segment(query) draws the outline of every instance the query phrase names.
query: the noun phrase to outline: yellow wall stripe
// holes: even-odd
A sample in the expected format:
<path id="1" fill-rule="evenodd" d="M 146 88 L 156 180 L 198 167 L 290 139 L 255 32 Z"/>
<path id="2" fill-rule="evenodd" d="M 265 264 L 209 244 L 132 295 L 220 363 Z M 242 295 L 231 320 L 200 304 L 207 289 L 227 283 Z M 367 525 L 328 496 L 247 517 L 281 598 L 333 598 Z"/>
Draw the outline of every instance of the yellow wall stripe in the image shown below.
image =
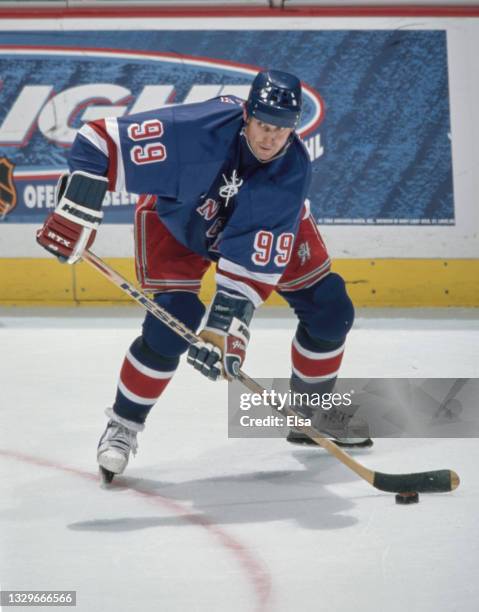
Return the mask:
<path id="1" fill-rule="evenodd" d="M 350 296 L 357 307 L 479 307 L 479 259 L 336 259 L 333 264 L 333 269 L 345 278 Z M 130 300 L 118 289 L 107 281 L 85 263 L 73 265 L 61 264 L 53 259 L 26 258 L 18 259 L 2 258 L 0 262 L 0 305 L 72 305 L 127 304 Z M 135 282 L 134 260 L 126 258 L 106 258 L 106 261 L 131 281 Z M 213 269 L 210 270 L 204 279 L 201 296 L 208 303 L 214 291 Z M 285 305 L 283 299 L 274 292 L 266 304 L 274 306 Z"/>

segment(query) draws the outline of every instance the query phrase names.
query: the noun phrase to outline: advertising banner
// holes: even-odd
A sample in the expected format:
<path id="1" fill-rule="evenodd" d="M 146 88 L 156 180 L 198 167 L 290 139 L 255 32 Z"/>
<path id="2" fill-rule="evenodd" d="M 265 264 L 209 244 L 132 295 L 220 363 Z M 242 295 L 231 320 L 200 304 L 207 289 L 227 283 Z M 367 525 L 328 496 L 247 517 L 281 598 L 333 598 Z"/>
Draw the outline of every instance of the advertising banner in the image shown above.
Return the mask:
<path id="1" fill-rule="evenodd" d="M 455 212 L 453 192 L 447 46 L 446 30 L 231 30 L 73 31 L 49 32 L 39 31 L 3 31 L 0 58 L 0 225 L 40 223 L 55 204 L 55 185 L 59 174 L 67 170 L 67 154 L 76 132 L 85 122 L 107 116 L 120 116 L 170 104 L 196 102 L 220 95 L 233 94 L 245 98 L 254 75 L 259 68 L 271 67 L 296 73 L 304 84 L 304 112 L 299 130 L 314 166 L 310 197 L 314 216 L 321 225 L 455 225 Z M 105 223 L 123 224 L 132 222 L 136 195 L 107 193 Z"/>

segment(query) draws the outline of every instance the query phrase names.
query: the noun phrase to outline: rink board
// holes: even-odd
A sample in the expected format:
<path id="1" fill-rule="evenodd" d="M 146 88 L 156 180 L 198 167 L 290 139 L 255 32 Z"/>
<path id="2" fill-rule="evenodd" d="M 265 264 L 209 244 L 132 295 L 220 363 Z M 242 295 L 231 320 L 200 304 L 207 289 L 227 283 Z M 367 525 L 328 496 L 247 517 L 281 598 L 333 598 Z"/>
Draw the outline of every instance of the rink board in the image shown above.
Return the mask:
<path id="1" fill-rule="evenodd" d="M 362 259 L 337 260 L 333 264 L 333 270 L 342 275 L 346 281 L 348 292 L 356 307 L 377 307 L 400 306 L 404 307 L 453 306 L 473 307 L 478 305 L 479 287 L 479 261 L 475 259 L 426 260 L 404 259 L 399 260 L 383 259 L 370 260 Z M 1 259 L 0 264 L 1 305 L 10 305 L 93 305 L 132 302 L 127 296 L 86 264 L 62 265 L 49 259 Z M 136 281 L 133 259 L 123 258 L 106 258 L 107 262 L 132 282 Z M 200 296 L 207 304 L 214 293 L 214 266 L 212 266 L 204 278 Z M 284 300 L 275 291 L 265 303 L 270 306 L 285 306 Z"/>
<path id="2" fill-rule="evenodd" d="M 479 130 L 475 110 L 479 102 L 479 76 L 469 58 L 479 56 L 479 20 L 476 16 L 460 17 L 460 11 L 448 18 L 432 11 L 418 21 L 411 16 L 327 17 L 302 14 L 268 18 L 265 13 L 243 17 L 212 16 L 101 18 L 92 16 L 10 19 L 0 13 L 1 48 L 0 57 L 7 72 L 0 93 L 0 156 L 12 161 L 17 205 L 0 223 L 0 303 L 105 303 L 125 301 L 115 288 L 78 267 L 70 269 L 59 266 L 34 242 L 34 231 L 54 205 L 54 183 L 66 164 L 66 152 L 77 128 L 96 115 L 134 113 L 148 102 L 146 92 L 155 83 L 165 89 L 156 89 L 153 95 L 180 103 L 211 97 L 214 84 L 221 95 L 230 92 L 243 95 L 259 63 L 298 72 L 307 88 L 305 111 L 300 130 L 313 164 L 311 207 L 338 271 L 345 276 L 351 296 L 358 306 L 478 306 L 479 211 L 475 201 L 479 188 L 479 174 L 474 171 Z M 104 221 L 94 250 L 133 277 L 132 219 L 135 200 L 130 194 L 107 195 Z M 202 296 L 207 302 L 213 290 L 212 275 L 205 280 Z M 21 96 L 28 91 L 45 97 L 27 103 Z M 267 303 L 282 304 L 275 295 Z"/>

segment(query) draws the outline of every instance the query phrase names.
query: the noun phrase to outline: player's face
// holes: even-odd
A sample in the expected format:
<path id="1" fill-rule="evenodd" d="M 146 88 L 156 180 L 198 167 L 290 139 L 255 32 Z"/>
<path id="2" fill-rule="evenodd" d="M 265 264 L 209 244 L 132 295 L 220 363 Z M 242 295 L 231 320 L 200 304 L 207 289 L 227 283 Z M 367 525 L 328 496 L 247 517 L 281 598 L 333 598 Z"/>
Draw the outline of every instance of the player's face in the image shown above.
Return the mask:
<path id="1" fill-rule="evenodd" d="M 277 155 L 286 143 L 293 129 L 285 127 L 279 127 L 262 122 L 251 116 L 247 121 L 245 132 L 248 142 L 255 156 L 262 161 L 267 161 Z"/>

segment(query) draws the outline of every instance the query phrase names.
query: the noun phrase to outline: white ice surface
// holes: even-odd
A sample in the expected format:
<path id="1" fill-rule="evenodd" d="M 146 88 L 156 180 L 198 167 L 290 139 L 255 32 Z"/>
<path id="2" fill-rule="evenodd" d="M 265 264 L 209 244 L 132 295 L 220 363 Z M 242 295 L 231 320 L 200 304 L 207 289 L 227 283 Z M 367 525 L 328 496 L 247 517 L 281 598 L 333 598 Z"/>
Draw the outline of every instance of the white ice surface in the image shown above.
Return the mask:
<path id="1" fill-rule="evenodd" d="M 77 590 L 77 610 L 88 612 L 199 612 L 293 611 L 476 612 L 479 608 L 478 439 L 378 439 L 373 449 L 354 455 L 370 468 L 392 473 L 449 467 L 459 473 L 463 483 L 454 493 L 423 495 L 418 506 L 396 506 L 393 495 L 378 492 L 320 449 L 299 450 L 281 440 L 227 439 L 227 385 L 210 383 L 184 364 L 150 416 L 137 454 L 117 488 L 101 489 L 96 479 L 95 447 L 106 422 L 102 409 L 111 404 L 124 351 L 136 334 L 142 317 L 140 311 L 58 311 L 54 314 L 38 310 L 30 315 L 4 310 L 0 322 L 0 584 L 4 590 Z M 342 374 L 351 377 L 479 377 L 479 321 L 476 313 L 452 312 L 432 317 L 408 313 L 401 318 L 371 316 L 359 319 L 349 338 Z M 291 318 L 257 318 L 244 370 L 254 377 L 289 376 L 289 342 L 295 325 Z"/>

